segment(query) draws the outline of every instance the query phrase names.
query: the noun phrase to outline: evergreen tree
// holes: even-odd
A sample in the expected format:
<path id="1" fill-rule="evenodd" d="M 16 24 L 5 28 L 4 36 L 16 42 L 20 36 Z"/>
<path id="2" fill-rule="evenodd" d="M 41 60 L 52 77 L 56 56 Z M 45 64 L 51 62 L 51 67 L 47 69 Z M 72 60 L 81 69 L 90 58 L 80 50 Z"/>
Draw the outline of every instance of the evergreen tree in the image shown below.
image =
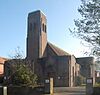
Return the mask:
<path id="1" fill-rule="evenodd" d="M 8 60 L 7 64 L 9 64 L 6 66 L 9 66 L 9 73 L 7 81 L 6 79 L 6 84 L 8 85 L 13 84 L 11 85 L 24 86 L 29 86 L 33 87 L 37 85 L 37 75 L 33 73 L 31 63 L 27 60 L 23 58 L 22 54 L 19 49 L 18 47 L 16 51 L 15 50 L 15 55 L 11 57 L 13 58 L 9 60 Z"/>

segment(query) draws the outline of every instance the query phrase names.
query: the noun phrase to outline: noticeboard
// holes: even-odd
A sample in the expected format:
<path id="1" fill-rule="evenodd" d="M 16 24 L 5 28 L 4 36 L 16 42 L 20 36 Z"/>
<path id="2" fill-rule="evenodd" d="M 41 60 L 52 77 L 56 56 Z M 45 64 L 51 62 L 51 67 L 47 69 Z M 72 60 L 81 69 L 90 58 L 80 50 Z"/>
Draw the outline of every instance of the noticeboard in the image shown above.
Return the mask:
<path id="1" fill-rule="evenodd" d="M 87 79 L 87 83 L 92 83 L 93 82 L 92 79 L 91 77 L 91 79 Z"/>

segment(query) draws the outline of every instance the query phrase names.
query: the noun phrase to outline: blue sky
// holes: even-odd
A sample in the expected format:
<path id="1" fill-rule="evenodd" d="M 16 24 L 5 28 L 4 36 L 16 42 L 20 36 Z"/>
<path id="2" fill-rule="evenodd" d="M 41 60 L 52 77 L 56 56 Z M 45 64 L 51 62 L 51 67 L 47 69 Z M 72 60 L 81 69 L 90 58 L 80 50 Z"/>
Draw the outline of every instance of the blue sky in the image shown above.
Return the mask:
<path id="1" fill-rule="evenodd" d="M 20 47 L 22 51 L 26 54 L 26 45 L 27 27 L 27 19 L 28 13 L 33 11 L 40 10 L 46 15 L 47 19 L 48 41 L 49 41 L 63 49 L 69 53 L 73 54 L 77 57 L 79 57 L 83 56 L 83 52 L 85 48 L 81 44 L 80 46 L 80 41 L 77 39 L 72 37 L 69 31 L 69 28 L 74 28 L 74 21 L 72 20 L 79 18 L 80 15 L 79 14 L 77 11 L 77 9 L 80 5 L 80 0 L 1 0 L 0 3 L 0 56 L 7 57 L 9 56 L 7 55 L 12 55 L 16 48 L 19 47 Z"/>

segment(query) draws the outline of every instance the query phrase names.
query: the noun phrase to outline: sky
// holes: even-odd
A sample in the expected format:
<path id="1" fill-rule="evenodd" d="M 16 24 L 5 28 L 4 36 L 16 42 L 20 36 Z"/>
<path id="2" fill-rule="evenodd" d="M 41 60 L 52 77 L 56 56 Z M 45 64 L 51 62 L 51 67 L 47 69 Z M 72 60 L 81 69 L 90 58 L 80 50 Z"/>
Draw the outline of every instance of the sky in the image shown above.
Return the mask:
<path id="1" fill-rule="evenodd" d="M 9 57 L 9 55 L 13 55 L 18 46 L 22 52 L 23 51 L 25 57 L 26 55 L 26 46 L 27 28 L 27 17 L 29 12 L 34 12 L 32 11 L 40 10 L 46 15 L 47 21 L 47 33 L 48 41 L 52 43 L 61 48 L 67 52 L 78 57 L 87 56 L 82 53 L 86 50 L 88 50 L 84 46 L 80 44 L 80 40 L 78 38 L 71 36 L 73 35 L 69 32 L 69 28 L 73 29 L 74 27 L 74 19 L 78 19 L 80 16 L 80 15 L 77 11 L 77 10 L 81 3 L 80 0 L 0 0 L 0 56 L 3 57 Z"/>

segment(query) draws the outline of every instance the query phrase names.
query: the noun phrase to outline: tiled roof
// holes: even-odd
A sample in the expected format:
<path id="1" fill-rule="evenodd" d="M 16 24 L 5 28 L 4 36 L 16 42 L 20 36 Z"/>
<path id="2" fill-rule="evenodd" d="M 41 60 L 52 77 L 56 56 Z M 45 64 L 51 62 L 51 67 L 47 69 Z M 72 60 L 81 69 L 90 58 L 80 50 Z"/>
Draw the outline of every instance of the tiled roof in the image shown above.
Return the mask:
<path id="1" fill-rule="evenodd" d="M 48 44 L 52 49 L 58 56 L 61 56 L 68 55 L 66 56 L 70 55 L 70 54 L 61 49 L 54 45 L 49 42 L 48 43 Z"/>
<path id="2" fill-rule="evenodd" d="M 4 64 L 4 62 L 8 59 L 1 57 L 0 58 L 0 63 L 3 64 Z"/>
<path id="3" fill-rule="evenodd" d="M 3 66 L 4 62 L 8 59 L 1 57 L 0 57 L 0 77 L 4 72 L 4 64 Z"/>

